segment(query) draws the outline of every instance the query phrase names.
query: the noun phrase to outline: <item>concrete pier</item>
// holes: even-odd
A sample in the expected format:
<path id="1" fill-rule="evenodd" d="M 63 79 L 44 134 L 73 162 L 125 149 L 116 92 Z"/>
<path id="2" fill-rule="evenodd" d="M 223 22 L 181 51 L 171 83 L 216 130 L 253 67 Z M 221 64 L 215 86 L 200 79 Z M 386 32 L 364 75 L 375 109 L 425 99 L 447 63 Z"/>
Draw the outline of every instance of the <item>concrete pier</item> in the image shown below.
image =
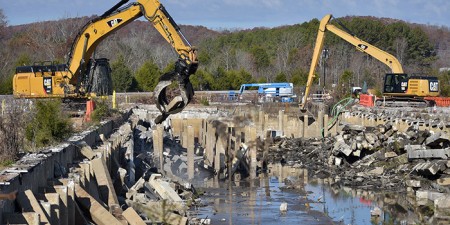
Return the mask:
<path id="1" fill-rule="evenodd" d="M 326 137 L 327 137 L 329 133 L 328 128 L 329 119 L 328 114 L 325 114 L 324 117 L 323 122 L 324 120 L 324 127 L 323 136 Z"/>
<path id="2" fill-rule="evenodd" d="M 257 178 L 256 174 L 257 164 L 257 134 L 255 125 L 250 127 L 248 127 L 248 131 L 249 137 L 247 142 L 250 149 L 250 174 L 250 179 L 254 180 L 255 179 Z"/>
<path id="3" fill-rule="evenodd" d="M 303 130 L 302 128 L 303 132 L 302 131 L 303 136 L 301 137 L 308 137 L 309 135 L 307 134 L 308 130 L 308 127 L 309 119 L 308 115 L 304 115 L 303 118 Z"/>
<path id="4" fill-rule="evenodd" d="M 163 168 L 163 150 L 164 152 L 163 145 L 163 129 L 162 125 L 158 125 L 157 124 L 156 129 L 153 130 L 153 147 L 155 159 L 158 163 L 159 161 L 159 168 Z"/>
<path id="5" fill-rule="evenodd" d="M 284 110 L 279 110 L 278 117 L 278 130 L 280 131 L 282 136 L 284 135 Z"/>
<path id="6" fill-rule="evenodd" d="M 188 179 L 190 180 L 194 178 L 194 149 L 195 145 L 194 140 L 194 130 L 193 126 L 188 126 L 187 129 L 187 165 Z"/>

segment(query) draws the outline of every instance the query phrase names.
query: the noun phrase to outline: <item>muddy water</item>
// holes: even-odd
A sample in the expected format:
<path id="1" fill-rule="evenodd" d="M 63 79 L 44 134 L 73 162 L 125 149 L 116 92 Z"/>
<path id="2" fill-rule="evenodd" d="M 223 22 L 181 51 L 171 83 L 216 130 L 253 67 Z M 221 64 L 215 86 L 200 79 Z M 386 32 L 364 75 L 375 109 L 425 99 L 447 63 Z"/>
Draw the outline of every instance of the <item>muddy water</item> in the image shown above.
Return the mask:
<path id="1" fill-rule="evenodd" d="M 306 199 L 306 195 L 296 190 L 282 190 L 283 185 L 276 177 L 265 177 L 253 183 L 240 182 L 226 183 L 218 184 L 223 187 L 218 188 L 210 187 L 201 189 L 205 192 L 201 198 L 207 206 L 201 207 L 191 213 L 195 213 L 197 218 L 206 218 L 211 219 L 211 224 L 300 224 L 329 224 L 333 223 L 331 219 L 318 211 L 311 210 L 307 208 L 308 199 Z M 288 212 L 280 213 L 280 207 L 282 203 L 287 203 Z"/>
<path id="2" fill-rule="evenodd" d="M 191 211 L 190 214 L 198 218 L 210 219 L 212 224 L 346 224 L 401 224 L 418 222 L 422 215 L 416 211 L 408 209 L 409 200 L 404 196 L 396 196 L 342 187 L 332 187 L 328 184 L 328 180 L 317 179 L 308 181 L 308 174 L 302 169 L 279 166 L 281 165 L 271 166 L 269 174 L 260 176 L 258 180 L 251 182 L 236 181 L 228 182 L 211 181 L 196 185 L 204 194 L 201 198 L 205 205 Z M 371 210 L 378 207 L 382 210 L 380 216 L 371 216 Z M 287 203 L 287 212 L 280 212 L 280 207 L 283 203 Z"/>

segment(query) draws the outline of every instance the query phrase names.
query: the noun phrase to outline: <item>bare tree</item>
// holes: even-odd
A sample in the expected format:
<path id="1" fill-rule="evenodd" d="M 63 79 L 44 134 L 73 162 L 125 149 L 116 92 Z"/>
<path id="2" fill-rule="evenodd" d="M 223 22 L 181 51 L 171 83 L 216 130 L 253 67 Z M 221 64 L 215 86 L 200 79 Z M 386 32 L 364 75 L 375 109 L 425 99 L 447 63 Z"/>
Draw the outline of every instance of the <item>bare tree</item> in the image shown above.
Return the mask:
<path id="1" fill-rule="evenodd" d="M 26 116 L 23 110 L 23 107 L 28 105 L 22 101 L 23 104 L 17 104 L 19 100 L 14 100 L 14 102 L 2 103 L 2 114 L 0 117 L 0 160 L 3 161 L 14 160 L 19 152 L 23 147 L 23 145 L 25 121 L 27 121 Z"/>
<path id="2" fill-rule="evenodd" d="M 3 9 L 0 8 L 0 41 L 4 35 L 3 36 L 4 32 L 4 31 L 7 25 L 7 21 L 6 17 L 3 12 Z"/>
<path id="3" fill-rule="evenodd" d="M 228 71 L 233 68 L 231 64 L 233 55 L 232 54 L 232 50 L 231 46 L 227 45 L 226 45 L 222 47 L 221 51 L 221 55 L 222 61 L 225 67 L 225 70 Z"/>
<path id="4" fill-rule="evenodd" d="M 302 38 L 301 32 L 295 32 L 291 33 L 286 33 L 282 35 L 281 40 L 280 39 L 276 53 L 276 57 L 275 66 L 277 70 L 277 72 L 280 72 L 288 70 L 290 52 L 294 49 L 299 47 L 301 42 Z"/>
<path id="5" fill-rule="evenodd" d="M 405 37 L 403 37 L 395 39 L 394 43 L 396 50 L 396 56 L 400 63 L 401 65 L 402 63 L 402 66 L 405 61 L 407 50 L 408 45 L 407 41 Z"/>

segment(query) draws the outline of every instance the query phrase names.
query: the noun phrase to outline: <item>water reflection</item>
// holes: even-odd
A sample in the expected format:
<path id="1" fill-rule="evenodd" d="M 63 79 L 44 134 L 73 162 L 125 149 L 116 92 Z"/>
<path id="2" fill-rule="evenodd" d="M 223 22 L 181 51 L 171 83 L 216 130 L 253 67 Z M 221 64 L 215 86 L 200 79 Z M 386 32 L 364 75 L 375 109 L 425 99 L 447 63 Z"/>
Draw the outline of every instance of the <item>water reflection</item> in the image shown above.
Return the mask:
<path id="1" fill-rule="evenodd" d="M 251 182 L 240 181 L 238 185 L 234 182 L 223 183 L 216 181 L 210 183 L 205 182 L 203 188 L 205 195 L 201 197 L 207 206 L 194 211 L 198 218 L 211 218 L 211 224 L 337 224 L 448 224 L 448 221 L 439 221 L 438 217 L 433 215 L 433 211 L 429 206 L 433 204 L 427 201 L 423 206 L 417 203 L 414 196 L 410 197 L 402 193 L 384 193 L 338 186 L 334 184 L 333 179 L 314 179 L 308 180 L 308 172 L 304 169 L 278 165 L 271 165 L 269 174 L 260 176 L 258 180 Z M 288 210 L 286 214 L 280 214 L 280 205 L 285 202 L 288 204 Z M 381 209 L 378 216 L 371 216 L 371 211 L 377 208 Z"/>

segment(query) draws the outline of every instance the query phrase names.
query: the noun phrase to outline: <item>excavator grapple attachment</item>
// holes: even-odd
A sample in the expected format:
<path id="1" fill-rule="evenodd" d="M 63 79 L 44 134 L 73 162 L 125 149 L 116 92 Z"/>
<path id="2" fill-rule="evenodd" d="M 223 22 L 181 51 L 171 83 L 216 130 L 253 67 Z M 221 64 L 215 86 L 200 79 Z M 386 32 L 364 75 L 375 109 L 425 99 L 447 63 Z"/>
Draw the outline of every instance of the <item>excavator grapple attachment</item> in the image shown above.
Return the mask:
<path id="1" fill-rule="evenodd" d="M 175 71 L 170 72 L 163 74 L 160 78 L 159 82 L 155 88 L 154 93 L 156 104 L 156 106 L 162 114 L 155 119 L 155 123 L 158 124 L 162 123 L 169 115 L 178 113 L 182 111 L 188 104 L 192 100 L 194 93 L 193 87 L 189 80 L 189 76 L 195 72 L 198 64 L 187 64 L 184 60 L 180 59 L 175 65 Z M 180 89 L 180 94 L 169 101 L 167 97 L 167 87 L 171 85 L 174 81 L 178 81 L 179 91 Z"/>

